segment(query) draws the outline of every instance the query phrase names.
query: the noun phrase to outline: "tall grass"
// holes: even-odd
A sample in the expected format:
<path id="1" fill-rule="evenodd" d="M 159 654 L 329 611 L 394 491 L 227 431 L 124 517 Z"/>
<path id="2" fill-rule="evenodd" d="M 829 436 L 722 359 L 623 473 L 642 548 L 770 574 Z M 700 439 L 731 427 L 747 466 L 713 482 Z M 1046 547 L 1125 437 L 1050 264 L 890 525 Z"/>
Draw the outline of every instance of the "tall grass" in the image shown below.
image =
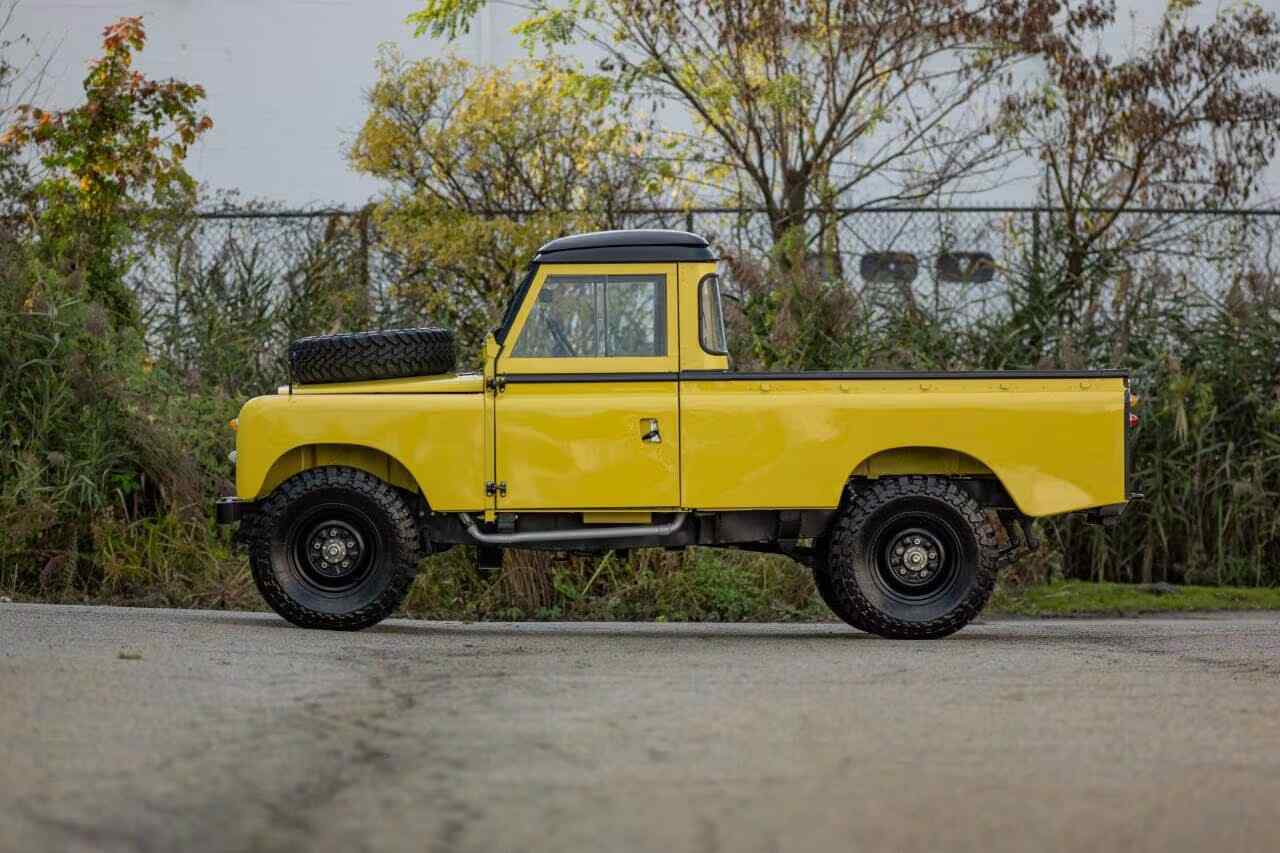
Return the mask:
<path id="1" fill-rule="evenodd" d="M 471 548 L 457 548 L 427 560 L 405 606 L 406 614 L 437 619 L 532 619 L 676 621 L 791 621 L 823 618 L 825 608 L 816 598 L 808 570 L 783 557 L 698 548 L 672 554 L 659 549 L 638 550 L 622 558 L 612 552 L 599 557 L 560 555 L 543 552 L 507 552 L 502 570 L 491 573 L 477 573 Z"/>

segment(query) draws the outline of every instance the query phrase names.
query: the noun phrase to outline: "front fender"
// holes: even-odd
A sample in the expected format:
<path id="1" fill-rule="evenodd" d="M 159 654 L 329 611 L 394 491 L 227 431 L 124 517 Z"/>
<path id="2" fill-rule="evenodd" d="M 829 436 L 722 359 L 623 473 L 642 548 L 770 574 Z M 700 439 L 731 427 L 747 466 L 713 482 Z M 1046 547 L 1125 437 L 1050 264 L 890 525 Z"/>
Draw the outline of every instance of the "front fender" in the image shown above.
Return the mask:
<path id="1" fill-rule="evenodd" d="M 483 429 L 483 395 L 477 394 L 283 394 L 254 398 L 244 405 L 238 419 L 236 480 L 237 496 L 244 500 L 260 499 L 293 473 L 321 464 L 347 464 L 368 469 L 360 449 L 377 451 L 396 464 L 388 466 L 386 478 L 396 485 L 400 466 L 437 511 L 475 510 L 484 506 Z M 308 454 L 297 450 L 312 448 L 334 448 Z"/>

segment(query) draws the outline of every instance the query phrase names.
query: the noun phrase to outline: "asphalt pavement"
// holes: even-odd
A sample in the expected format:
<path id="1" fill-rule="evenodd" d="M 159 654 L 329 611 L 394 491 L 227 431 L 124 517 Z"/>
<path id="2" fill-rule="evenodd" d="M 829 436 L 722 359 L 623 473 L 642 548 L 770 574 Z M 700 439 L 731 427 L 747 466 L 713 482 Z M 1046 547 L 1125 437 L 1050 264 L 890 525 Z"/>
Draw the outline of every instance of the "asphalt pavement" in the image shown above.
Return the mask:
<path id="1" fill-rule="evenodd" d="M 477 624 L 392 621 L 357 635 L 302 631 L 266 614 L 0 604 L 0 851 L 342 850 L 523 851 L 993 851 L 1014 850 L 1223 851 L 1280 849 L 1280 615 L 1137 620 L 987 621 L 936 642 L 888 642 L 835 625 Z"/>

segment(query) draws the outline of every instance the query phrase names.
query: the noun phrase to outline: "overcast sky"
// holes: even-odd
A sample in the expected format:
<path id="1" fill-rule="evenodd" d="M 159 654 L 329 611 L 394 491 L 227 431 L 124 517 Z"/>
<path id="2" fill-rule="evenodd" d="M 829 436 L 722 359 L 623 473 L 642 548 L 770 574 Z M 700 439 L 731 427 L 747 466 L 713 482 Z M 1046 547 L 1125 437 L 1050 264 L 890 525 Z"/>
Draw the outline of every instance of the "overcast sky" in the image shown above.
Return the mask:
<path id="1" fill-rule="evenodd" d="M 379 43 L 397 42 L 408 57 L 441 55 L 447 47 L 427 39 L 414 39 L 403 18 L 421 4 L 415 0 L 85 0 L 21 0 L 7 34 L 26 33 L 51 61 L 41 101 L 59 107 L 77 101 L 86 62 L 98 52 L 102 27 L 119 15 L 144 15 L 149 39 L 139 67 L 150 76 L 200 82 L 208 92 L 206 107 L 216 126 L 192 151 L 189 170 L 208 187 L 239 190 L 245 197 L 261 198 L 301 207 L 319 204 L 360 205 L 378 192 L 378 183 L 350 171 L 342 153 L 365 117 L 362 95 L 374 80 L 373 62 Z M 516 18 L 513 10 L 499 6 L 483 13 L 470 34 L 450 49 L 476 62 L 501 63 L 523 54 L 508 30 Z M 1012 182 L 970 201 L 1026 203 L 1032 199 L 1030 185 Z M 1270 169 L 1268 197 L 1280 188 L 1279 162 Z M 1133 9 L 1148 9 L 1156 3 L 1129 0 Z M 1280 7 L 1280 0 L 1262 0 L 1264 5 Z M 1013 173 L 1027 175 L 1027 163 Z"/>

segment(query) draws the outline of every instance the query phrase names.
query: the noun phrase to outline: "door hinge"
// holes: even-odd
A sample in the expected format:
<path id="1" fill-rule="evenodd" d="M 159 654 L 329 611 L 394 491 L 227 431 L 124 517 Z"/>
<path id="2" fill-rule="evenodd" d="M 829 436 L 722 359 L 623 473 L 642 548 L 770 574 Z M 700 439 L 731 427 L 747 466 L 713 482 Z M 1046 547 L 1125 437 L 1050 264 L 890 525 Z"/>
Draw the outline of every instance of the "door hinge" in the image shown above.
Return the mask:
<path id="1" fill-rule="evenodd" d="M 507 492 L 507 484 L 503 481 L 496 482 L 492 481 L 485 481 L 485 496 L 506 496 Z"/>
<path id="2" fill-rule="evenodd" d="M 488 387 L 496 393 L 501 393 L 505 390 L 507 383 L 506 377 L 501 375 L 497 375 L 488 380 Z"/>

